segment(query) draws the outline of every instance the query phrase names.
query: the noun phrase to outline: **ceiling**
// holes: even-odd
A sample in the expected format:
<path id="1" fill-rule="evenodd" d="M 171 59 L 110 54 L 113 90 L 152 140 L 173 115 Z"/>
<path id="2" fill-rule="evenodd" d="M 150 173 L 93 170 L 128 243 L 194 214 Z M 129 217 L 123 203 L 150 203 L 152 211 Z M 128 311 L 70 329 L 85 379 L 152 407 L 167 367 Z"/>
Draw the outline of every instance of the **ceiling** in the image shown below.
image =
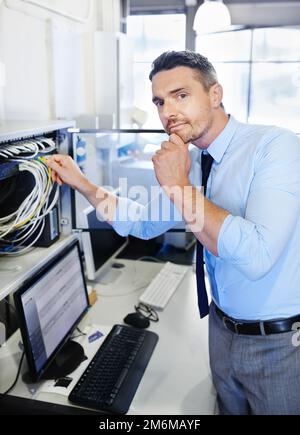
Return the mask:
<path id="1" fill-rule="evenodd" d="M 296 26 L 300 25 L 300 0 L 289 0 L 285 1 L 281 0 L 223 0 L 229 7 L 232 19 L 232 24 L 236 25 L 257 26 Z M 186 0 L 129 0 L 131 14 L 169 13 L 186 13 Z M 197 0 L 198 4 L 202 4 L 203 0 Z"/>
<path id="2" fill-rule="evenodd" d="M 150 9 L 151 7 L 155 8 L 159 6 L 168 8 L 173 7 L 175 8 L 180 7 L 185 7 L 186 0 L 130 0 L 130 9 L 146 8 Z M 293 3 L 300 3 L 300 0 L 290 0 L 286 1 L 282 0 L 222 0 L 226 4 L 234 4 L 257 3 L 280 3 L 285 4 L 289 2 Z M 203 2 L 203 0 L 197 0 L 198 5 Z"/>

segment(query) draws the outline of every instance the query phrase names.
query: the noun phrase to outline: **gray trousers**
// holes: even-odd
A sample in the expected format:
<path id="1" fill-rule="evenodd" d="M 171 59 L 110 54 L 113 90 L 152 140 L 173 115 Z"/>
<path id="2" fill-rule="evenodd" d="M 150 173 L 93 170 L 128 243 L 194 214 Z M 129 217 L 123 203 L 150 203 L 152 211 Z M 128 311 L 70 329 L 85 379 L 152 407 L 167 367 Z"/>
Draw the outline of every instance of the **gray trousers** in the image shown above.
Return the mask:
<path id="1" fill-rule="evenodd" d="M 293 331 L 284 333 L 261 336 L 239 335 L 232 332 L 225 327 L 215 311 L 214 305 L 210 305 L 209 325 L 209 342 L 210 360 L 213 382 L 217 392 L 217 397 L 220 415 L 235 415 L 264 414 L 269 415 L 300 414 L 300 346 L 296 345 L 295 335 L 300 333 Z"/>

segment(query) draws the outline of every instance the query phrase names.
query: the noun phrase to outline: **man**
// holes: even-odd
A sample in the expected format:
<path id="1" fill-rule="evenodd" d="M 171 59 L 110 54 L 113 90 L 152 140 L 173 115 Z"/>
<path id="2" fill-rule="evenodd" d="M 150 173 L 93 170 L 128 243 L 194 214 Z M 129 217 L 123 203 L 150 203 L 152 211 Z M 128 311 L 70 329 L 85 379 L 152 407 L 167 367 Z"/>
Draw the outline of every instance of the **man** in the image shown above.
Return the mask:
<path id="1" fill-rule="evenodd" d="M 165 52 L 154 61 L 151 73 L 153 100 L 164 128 L 170 136 L 153 158 L 156 176 L 165 193 L 191 228 L 205 249 L 206 266 L 210 281 L 213 302 L 210 307 L 209 332 L 210 361 L 214 385 L 217 391 L 220 414 L 300 414 L 300 351 L 294 330 L 300 320 L 300 264 L 298 251 L 300 244 L 300 144 L 298 138 L 287 130 L 274 127 L 242 124 L 226 114 L 222 104 L 222 87 L 218 82 L 214 68 L 206 58 L 193 52 Z M 53 156 L 48 163 L 54 171 L 54 179 L 60 183 L 66 182 L 84 194 L 87 198 L 121 234 L 132 234 L 146 238 L 157 235 L 172 226 L 173 222 L 118 221 L 118 212 L 123 207 L 135 206 L 134 202 L 107 193 L 104 200 L 103 190 L 92 184 L 81 174 L 72 159 L 62 156 Z M 190 183 L 189 175 L 191 164 L 188 148 L 189 142 L 214 158 L 208 181 L 206 196 Z M 183 194 L 174 196 L 173 187 Z M 204 215 L 204 220 L 198 222 L 195 217 Z"/>

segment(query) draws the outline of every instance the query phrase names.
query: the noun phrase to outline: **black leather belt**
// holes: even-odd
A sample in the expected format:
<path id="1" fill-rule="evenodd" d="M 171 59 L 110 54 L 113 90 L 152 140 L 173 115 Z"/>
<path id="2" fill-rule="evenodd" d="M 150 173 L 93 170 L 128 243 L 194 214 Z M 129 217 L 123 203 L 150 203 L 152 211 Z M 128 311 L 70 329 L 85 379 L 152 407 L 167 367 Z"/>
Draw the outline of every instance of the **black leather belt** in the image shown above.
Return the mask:
<path id="1" fill-rule="evenodd" d="M 282 319 L 253 322 L 241 322 L 228 316 L 214 304 L 217 315 L 220 317 L 225 327 L 231 331 L 238 334 L 253 335 L 265 335 L 281 333 L 288 332 L 293 330 L 293 324 L 300 321 L 300 314 L 289 318 Z"/>

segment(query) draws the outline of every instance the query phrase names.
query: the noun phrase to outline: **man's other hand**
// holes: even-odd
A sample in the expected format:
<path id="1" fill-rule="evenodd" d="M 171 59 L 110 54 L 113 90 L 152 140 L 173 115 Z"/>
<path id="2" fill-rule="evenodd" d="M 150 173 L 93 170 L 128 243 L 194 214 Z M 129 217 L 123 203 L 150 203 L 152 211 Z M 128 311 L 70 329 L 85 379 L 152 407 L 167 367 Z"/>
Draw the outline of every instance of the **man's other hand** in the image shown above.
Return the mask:
<path id="1" fill-rule="evenodd" d="M 179 136 L 175 134 L 171 134 L 168 141 L 162 142 L 161 149 L 156 152 L 152 159 L 157 179 L 162 187 L 172 187 L 176 186 L 183 187 L 190 184 L 189 179 L 189 174 L 191 166 L 191 162 L 188 149 L 189 144 L 185 144 Z"/>

